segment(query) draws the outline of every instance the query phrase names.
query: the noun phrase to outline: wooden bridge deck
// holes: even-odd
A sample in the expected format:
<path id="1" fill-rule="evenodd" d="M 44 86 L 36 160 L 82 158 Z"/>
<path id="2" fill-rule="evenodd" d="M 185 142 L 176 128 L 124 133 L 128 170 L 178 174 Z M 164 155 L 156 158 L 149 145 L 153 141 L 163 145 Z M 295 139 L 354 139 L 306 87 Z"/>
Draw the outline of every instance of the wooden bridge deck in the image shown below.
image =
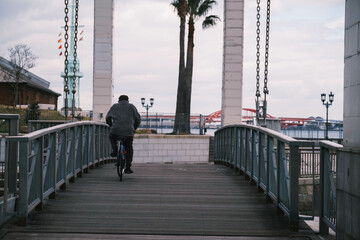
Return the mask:
<path id="1" fill-rule="evenodd" d="M 256 187 L 252 186 L 233 170 L 220 165 L 206 164 L 134 164 L 135 174 L 125 176 L 123 182 L 119 182 L 118 178 L 112 164 L 105 164 L 76 179 L 76 183 L 68 185 L 67 190 L 58 193 L 56 199 L 48 201 L 43 211 L 32 213 L 29 218 L 29 225 L 25 227 L 19 227 L 13 223 L 5 225 L 3 229 L 5 239 L 178 239 L 276 239 L 310 239 L 304 236 L 304 232 L 296 233 L 288 231 L 288 220 L 286 216 L 277 215 L 273 204 L 266 203 L 264 195 L 258 192 Z"/>

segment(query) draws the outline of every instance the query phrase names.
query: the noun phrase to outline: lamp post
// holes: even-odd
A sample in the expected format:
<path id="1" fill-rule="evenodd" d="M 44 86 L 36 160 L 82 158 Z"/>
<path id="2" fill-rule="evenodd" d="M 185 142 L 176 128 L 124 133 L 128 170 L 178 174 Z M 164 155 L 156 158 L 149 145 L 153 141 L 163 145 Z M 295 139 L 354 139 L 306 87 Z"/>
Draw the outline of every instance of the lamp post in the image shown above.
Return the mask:
<path id="1" fill-rule="evenodd" d="M 333 100 L 334 102 L 334 94 L 331 92 L 330 91 L 329 97 L 329 101 L 326 101 L 326 94 L 324 93 L 321 94 L 321 100 L 323 104 L 324 106 L 325 104 L 326 110 L 326 134 L 325 139 L 328 139 L 328 109 L 330 105 L 331 107 Z"/>
<path id="2" fill-rule="evenodd" d="M 150 105 L 148 104 L 145 105 L 145 98 L 141 98 L 141 102 L 142 106 L 146 108 L 146 116 L 147 128 L 149 128 L 148 115 L 148 109 L 152 107 L 154 103 L 154 98 L 150 98 Z"/>

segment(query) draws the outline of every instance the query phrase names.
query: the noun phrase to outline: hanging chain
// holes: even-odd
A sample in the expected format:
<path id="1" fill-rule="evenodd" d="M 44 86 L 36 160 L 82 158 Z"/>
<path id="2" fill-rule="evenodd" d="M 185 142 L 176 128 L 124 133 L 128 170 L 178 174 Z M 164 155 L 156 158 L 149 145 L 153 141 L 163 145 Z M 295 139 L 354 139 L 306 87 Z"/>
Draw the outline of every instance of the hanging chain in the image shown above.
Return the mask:
<path id="1" fill-rule="evenodd" d="M 65 34 L 64 39 L 65 37 L 65 41 L 64 45 L 65 49 L 64 56 L 65 54 L 65 70 L 64 68 L 65 74 L 65 82 L 64 91 L 66 95 L 66 99 L 69 92 L 68 81 L 68 37 L 69 39 L 68 30 L 69 29 L 68 22 L 69 18 L 68 17 L 68 11 L 69 13 L 68 4 L 68 0 L 65 0 L 65 16 L 64 21 L 65 19 L 65 25 L 64 30 L 65 28 Z"/>
<path id="2" fill-rule="evenodd" d="M 264 90 L 263 88 L 264 95 L 264 99 L 266 99 L 266 96 L 269 92 L 267 85 L 268 81 L 268 66 L 269 48 L 269 39 L 270 21 L 270 0 L 267 0 L 267 9 L 266 28 L 266 35 L 265 54 L 265 59 L 264 78 Z"/>
<path id="3" fill-rule="evenodd" d="M 65 58 L 65 70 L 64 68 L 65 76 L 64 80 L 65 82 L 64 88 L 65 96 L 65 101 L 64 105 L 65 113 L 65 119 L 67 119 L 68 113 L 68 96 L 69 92 L 68 79 L 69 81 L 68 72 L 68 39 L 69 37 L 68 32 L 69 28 L 68 23 L 69 18 L 68 17 L 69 10 L 68 5 L 68 0 L 66 0 L 64 1 L 65 5 L 65 11 L 64 9 L 65 14 L 65 19 L 64 17 L 65 24 L 65 28 L 64 26 L 65 32 L 65 36 L 64 34 L 65 41 L 64 46 L 65 50 L 64 54 Z"/>
<path id="4" fill-rule="evenodd" d="M 259 97 L 260 99 L 261 94 L 260 93 L 260 51 L 260 0 L 257 0 L 257 12 L 256 19 L 257 17 L 256 28 L 256 72 L 256 102 L 255 100 L 256 106 L 256 119 L 259 120 L 260 116 Z"/>
<path id="5" fill-rule="evenodd" d="M 256 26 L 257 26 L 256 33 L 257 34 L 256 39 L 256 97 L 258 102 L 260 95 L 260 55 L 260 0 L 257 0 L 257 16 L 256 14 L 257 19 Z"/>
<path id="6" fill-rule="evenodd" d="M 74 66 L 73 68 L 74 76 L 72 86 L 73 99 L 75 99 L 76 87 L 76 76 L 77 68 L 76 70 L 77 62 L 77 43 L 78 25 L 78 14 L 79 0 L 76 0 L 75 9 L 75 20 L 74 37 L 74 58 L 73 62 Z"/>

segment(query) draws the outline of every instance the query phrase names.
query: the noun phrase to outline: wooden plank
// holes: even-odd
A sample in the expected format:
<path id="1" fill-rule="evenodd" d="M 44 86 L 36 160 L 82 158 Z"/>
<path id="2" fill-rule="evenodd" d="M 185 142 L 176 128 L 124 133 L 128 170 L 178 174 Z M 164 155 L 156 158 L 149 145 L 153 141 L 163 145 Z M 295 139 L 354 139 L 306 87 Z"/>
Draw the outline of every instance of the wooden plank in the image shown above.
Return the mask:
<path id="1" fill-rule="evenodd" d="M 112 235 L 147 236 L 156 235 L 213 236 L 248 236 L 286 238 L 294 234 L 289 231 L 288 220 L 286 216 L 277 215 L 273 204 L 267 204 L 264 194 L 258 192 L 256 187 L 252 186 L 234 171 L 223 166 L 210 164 L 133 164 L 134 174 L 124 176 L 123 182 L 119 182 L 113 164 L 105 164 L 85 174 L 73 184 L 68 185 L 66 191 L 59 192 L 56 199 L 49 200 L 43 211 L 30 214 L 28 227 L 22 228 L 10 223 L 3 228 L 9 232 L 7 236 L 15 237 L 16 233 L 20 234 L 38 234 L 38 239 L 42 239 L 43 234 L 50 237 L 52 233 L 81 234 L 94 234 L 94 238 L 83 238 L 90 239 L 113 239 L 95 237 L 109 234 Z"/>
<path id="2" fill-rule="evenodd" d="M 165 235 L 134 235 L 112 234 L 79 234 L 45 233 L 33 233 L 30 235 L 27 233 L 10 233 L 4 240 L 22 239 L 41 240 L 61 240 L 65 239 L 88 240 L 119 240 L 117 239 L 126 240 L 182 240 L 310 240 L 306 237 L 259 237 L 237 236 L 229 236 L 225 237 L 213 236 L 187 236 Z"/>

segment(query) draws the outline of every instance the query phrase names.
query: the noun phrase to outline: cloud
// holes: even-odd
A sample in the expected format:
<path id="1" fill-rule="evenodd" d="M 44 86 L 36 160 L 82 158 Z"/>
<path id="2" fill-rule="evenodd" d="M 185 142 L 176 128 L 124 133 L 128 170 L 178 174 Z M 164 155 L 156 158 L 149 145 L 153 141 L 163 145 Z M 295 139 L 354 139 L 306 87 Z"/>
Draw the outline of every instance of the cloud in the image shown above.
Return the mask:
<path id="1" fill-rule="evenodd" d="M 341 26 L 344 18 L 343 14 L 344 3 L 339 1 L 320 1 L 316 2 L 304 1 L 299 2 L 289 1 L 279 1 L 273 0 L 272 5 L 270 35 L 269 78 L 268 82 L 270 93 L 268 97 L 268 103 L 269 113 L 275 116 L 306 117 L 312 115 L 321 115 L 324 109 L 320 100 L 320 92 L 336 92 L 336 103 L 329 112 L 331 118 L 342 119 L 343 64 L 343 40 L 344 30 Z M 254 3 L 245 2 L 245 21 L 244 74 L 244 106 L 254 106 L 255 92 L 255 20 Z M 264 57 L 264 35 L 261 35 L 261 71 L 263 71 Z M 262 33 L 264 33 L 264 19 L 266 15 L 263 11 L 262 15 Z"/>
<path id="2" fill-rule="evenodd" d="M 331 118 L 342 119 L 344 8 L 344 0 L 329 0 L 315 1 L 311 0 L 295 1 L 272 0 L 271 7 L 269 81 L 270 92 L 268 99 L 269 113 L 275 116 L 285 116 L 306 117 L 312 115 L 321 115 L 324 111 L 320 98 L 320 93 L 334 91 L 335 100 L 329 114 Z M 171 113 L 175 111 L 178 71 L 178 50 L 179 19 L 171 7 L 170 0 L 138 0 L 124 1 L 114 0 L 113 72 L 115 100 L 119 94 L 127 93 L 138 108 L 142 109 L 140 102 L 140 97 L 155 97 L 155 104 L 151 111 Z M 64 2 L 37 0 L 30 1 L 20 0 L 3 0 L 1 4 L 7 8 L 0 8 L 0 54 L 7 58 L 7 49 L 20 42 L 28 45 L 39 58 L 33 72 L 51 82 L 52 90 L 63 93 L 63 80 L 60 75 L 64 68 L 64 57 L 59 57 L 57 38 L 64 21 Z M 219 0 L 219 5 L 214 7 L 212 14 L 219 15 L 222 19 L 216 27 L 202 31 L 200 21 L 196 26 L 195 37 L 192 112 L 206 114 L 220 110 L 221 104 L 223 25 L 223 2 Z M 92 109 L 93 21 L 94 1 L 81 1 L 79 11 L 79 22 L 84 26 L 84 41 L 79 44 L 78 52 L 82 71 L 85 75 L 80 84 L 80 100 L 82 109 Z M 244 107 L 254 108 L 255 90 L 255 37 L 256 1 L 245 1 L 245 16 L 243 102 Z M 262 40 L 264 39 L 265 2 L 261 2 Z M 263 71 L 264 42 L 261 42 L 261 66 Z M 62 107 L 62 99 L 58 105 Z"/>

